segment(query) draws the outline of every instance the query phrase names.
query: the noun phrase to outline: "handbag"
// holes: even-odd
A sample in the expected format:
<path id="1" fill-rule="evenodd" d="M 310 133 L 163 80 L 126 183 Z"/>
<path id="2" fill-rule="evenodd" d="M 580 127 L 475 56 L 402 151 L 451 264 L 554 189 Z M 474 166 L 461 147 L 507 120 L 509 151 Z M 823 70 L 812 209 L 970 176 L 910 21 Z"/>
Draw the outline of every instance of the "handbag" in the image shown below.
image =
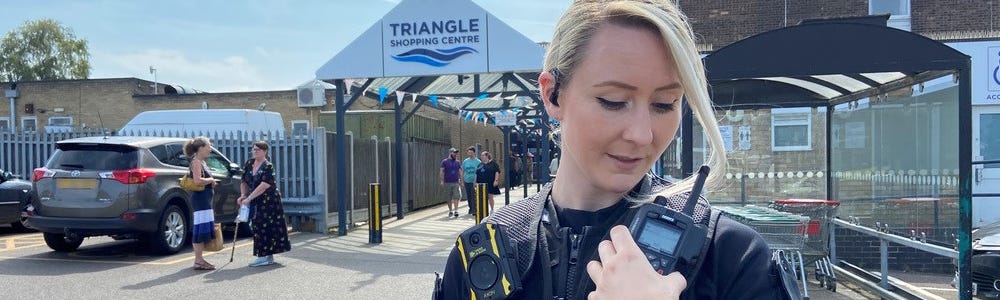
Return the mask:
<path id="1" fill-rule="evenodd" d="M 205 187 L 204 185 L 200 185 L 195 183 L 193 178 L 189 177 L 187 173 L 181 178 L 179 180 L 179 184 L 181 188 L 188 191 L 197 192 L 204 191 Z"/>
<path id="2" fill-rule="evenodd" d="M 215 222 L 213 232 L 213 239 L 205 243 L 205 251 L 219 251 L 224 248 L 223 239 L 221 228 L 221 224 Z"/>

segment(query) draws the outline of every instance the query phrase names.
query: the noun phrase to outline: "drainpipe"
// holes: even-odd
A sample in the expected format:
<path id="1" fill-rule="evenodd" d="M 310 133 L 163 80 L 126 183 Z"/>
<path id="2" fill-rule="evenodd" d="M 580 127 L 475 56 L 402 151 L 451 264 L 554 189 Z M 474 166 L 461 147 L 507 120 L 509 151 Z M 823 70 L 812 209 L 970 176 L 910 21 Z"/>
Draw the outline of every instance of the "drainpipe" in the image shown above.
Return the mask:
<path id="1" fill-rule="evenodd" d="M 16 133 L 15 128 L 16 128 L 15 124 L 15 120 L 16 116 L 15 111 L 16 107 L 15 103 L 17 96 L 18 98 L 18 93 L 16 89 L 17 85 L 16 83 L 11 83 L 9 89 L 5 91 L 5 96 L 9 98 L 10 104 L 10 118 L 8 123 L 9 127 L 11 133 Z"/>

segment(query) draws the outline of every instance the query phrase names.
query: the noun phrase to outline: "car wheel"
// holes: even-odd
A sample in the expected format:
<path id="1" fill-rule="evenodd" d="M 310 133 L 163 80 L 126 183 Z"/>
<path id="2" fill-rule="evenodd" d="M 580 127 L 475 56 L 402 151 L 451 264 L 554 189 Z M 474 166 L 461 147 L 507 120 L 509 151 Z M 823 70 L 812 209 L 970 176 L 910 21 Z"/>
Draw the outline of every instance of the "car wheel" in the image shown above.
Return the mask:
<path id="1" fill-rule="evenodd" d="M 157 231 L 151 234 L 146 240 L 150 242 L 153 251 L 163 254 L 174 254 L 181 250 L 186 241 L 188 228 L 187 215 L 185 212 L 175 205 L 170 205 L 162 214 Z"/>
<path id="2" fill-rule="evenodd" d="M 82 237 L 68 238 L 65 234 L 51 233 L 43 233 L 44 240 L 48 247 L 55 251 L 60 252 L 71 252 L 77 250 L 82 243 L 83 239 Z"/>

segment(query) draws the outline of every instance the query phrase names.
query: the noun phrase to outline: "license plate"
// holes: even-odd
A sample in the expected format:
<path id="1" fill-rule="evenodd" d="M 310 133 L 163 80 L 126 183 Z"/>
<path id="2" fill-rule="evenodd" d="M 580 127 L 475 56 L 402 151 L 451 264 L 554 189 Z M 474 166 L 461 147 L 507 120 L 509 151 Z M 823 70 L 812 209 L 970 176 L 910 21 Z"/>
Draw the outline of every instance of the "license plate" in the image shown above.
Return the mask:
<path id="1" fill-rule="evenodd" d="M 64 189 L 95 189 L 97 185 L 96 179 L 57 179 L 57 188 Z"/>

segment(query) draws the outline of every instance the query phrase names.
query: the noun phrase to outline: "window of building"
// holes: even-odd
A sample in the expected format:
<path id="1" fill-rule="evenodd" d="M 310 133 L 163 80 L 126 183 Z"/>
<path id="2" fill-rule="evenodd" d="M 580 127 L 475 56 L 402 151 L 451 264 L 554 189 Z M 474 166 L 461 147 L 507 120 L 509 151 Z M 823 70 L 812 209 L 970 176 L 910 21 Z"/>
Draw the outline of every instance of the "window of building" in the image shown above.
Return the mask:
<path id="1" fill-rule="evenodd" d="M 772 109 L 771 116 L 772 120 L 771 141 L 772 151 L 804 151 L 811 150 L 811 108 L 780 108 L 778 109 Z"/>
<path id="2" fill-rule="evenodd" d="M 31 116 L 29 117 L 22 117 L 21 120 L 21 127 L 23 131 L 32 132 L 37 131 L 37 117 Z"/>
<path id="3" fill-rule="evenodd" d="M 50 117 L 47 121 L 47 125 L 50 126 L 72 126 L 73 122 L 73 118 L 71 117 Z"/>
<path id="4" fill-rule="evenodd" d="M 291 123 L 291 135 L 298 137 L 303 137 L 307 135 L 310 128 L 310 122 L 307 120 L 292 120 Z"/>
<path id="5" fill-rule="evenodd" d="M 5 131 L 9 130 L 11 125 L 9 117 L 0 117 L 0 130 Z"/>
<path id="6" fill-rule="evenodd" d="M 869 0 L 869 14 L 874 15 L 889 14 L 890 18 L 888 26 L 903 30 L 910 31 L 910 0 Z"/>

